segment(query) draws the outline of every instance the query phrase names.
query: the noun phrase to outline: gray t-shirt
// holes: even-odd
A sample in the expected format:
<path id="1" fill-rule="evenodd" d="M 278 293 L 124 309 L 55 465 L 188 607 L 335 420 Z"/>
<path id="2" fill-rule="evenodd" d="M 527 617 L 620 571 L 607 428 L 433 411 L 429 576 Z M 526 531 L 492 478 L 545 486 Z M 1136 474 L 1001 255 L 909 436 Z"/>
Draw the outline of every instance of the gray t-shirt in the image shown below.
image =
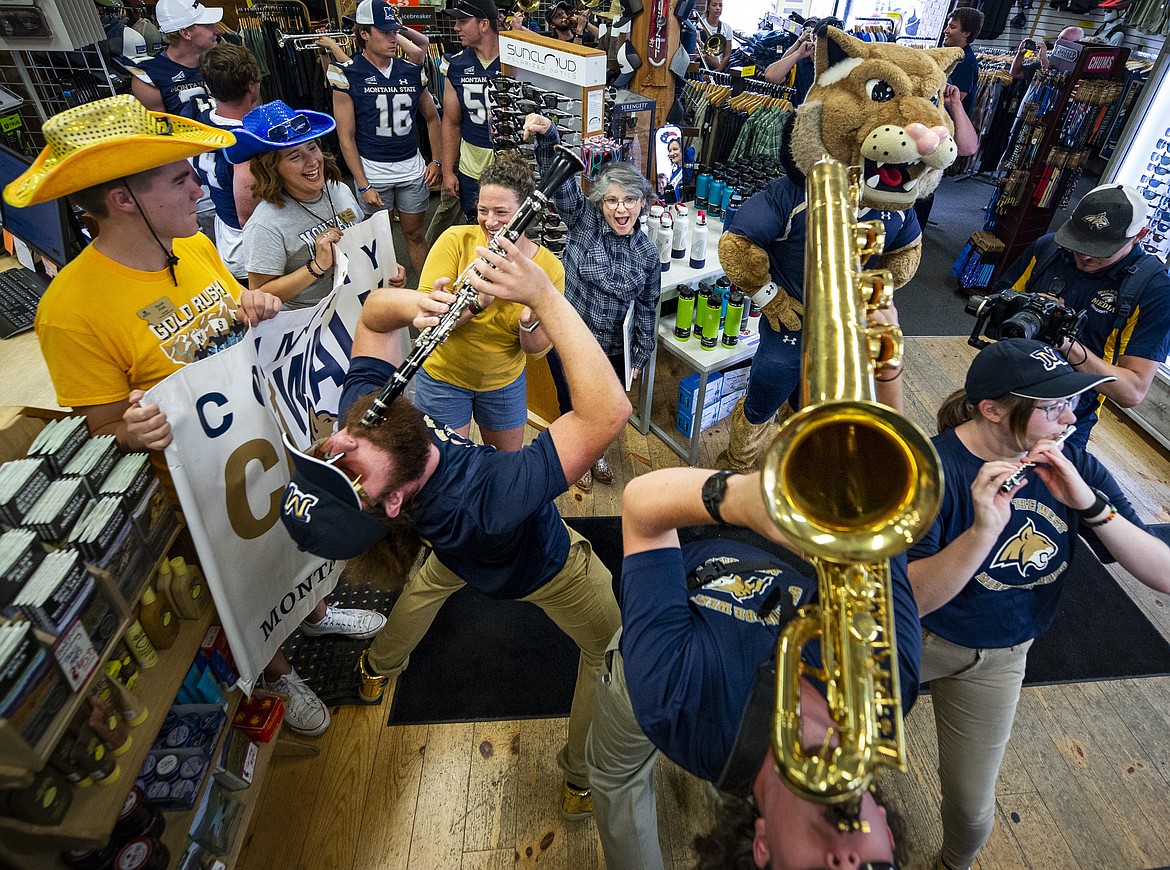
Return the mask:
<path id="1" fill-rule="evenodd" d="M 352 191 L 340 183 L 328 182 L 326 189 L 316 201 L 302 202 L 285 195 L 281 206 L 261 201 L 243 229 L 244 261 L 248 272 L 279 277 L 290 273 L 307 264 L 313 255 L 315 238 L 328 227 L 348 228 L 360 222 L 363 213 Z M 333 269 L 330 268 L 296 297 L 281 306 L 286 310 L 310 307 L 329 294 L 333 285 Z"/>

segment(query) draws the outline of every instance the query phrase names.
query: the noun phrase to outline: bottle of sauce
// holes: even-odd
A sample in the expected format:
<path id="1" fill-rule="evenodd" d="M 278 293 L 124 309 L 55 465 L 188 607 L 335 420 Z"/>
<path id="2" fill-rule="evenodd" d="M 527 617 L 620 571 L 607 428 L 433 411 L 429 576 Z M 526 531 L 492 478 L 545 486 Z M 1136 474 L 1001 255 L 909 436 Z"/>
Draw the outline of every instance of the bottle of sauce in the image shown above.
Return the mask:
<path id="1" fill-rule="evenodd" d="M 155 650 L 168 650 L 175 642 L 179 629 L 177 617 L 169 605 L 155 593 L 152 587 L 147 586 L 140 601 L 138 619 Z"/>

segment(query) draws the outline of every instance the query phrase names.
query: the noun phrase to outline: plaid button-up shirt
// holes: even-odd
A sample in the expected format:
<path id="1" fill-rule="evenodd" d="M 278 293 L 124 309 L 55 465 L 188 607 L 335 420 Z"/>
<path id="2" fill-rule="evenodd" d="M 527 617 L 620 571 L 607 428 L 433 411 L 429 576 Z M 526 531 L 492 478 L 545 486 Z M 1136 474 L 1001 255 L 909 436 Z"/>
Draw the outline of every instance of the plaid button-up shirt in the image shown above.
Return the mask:
<path id="1" fill-rule="evenodd" d="M 644 370 L 655 347 L 657 306 L 661 285 L 661 269 L 658 251 L 647 235 L 636 228 L 632 235 L 622 236 L 615 233 L 597 207 L 586 199 L 577 180 L 573 177 L 554 194 L 557 209 L 569 230 L 563 258 L 565 269 L 565 296 L 582 317 L 608 355 L 621 354 L 623 346 L 622 325 L 632 304 L 634 308 L 630 366 Z M 548 133 L 536 137 L 536 157 L 542 172 L 551 164 L 559 137 L 554 126 Z"/>

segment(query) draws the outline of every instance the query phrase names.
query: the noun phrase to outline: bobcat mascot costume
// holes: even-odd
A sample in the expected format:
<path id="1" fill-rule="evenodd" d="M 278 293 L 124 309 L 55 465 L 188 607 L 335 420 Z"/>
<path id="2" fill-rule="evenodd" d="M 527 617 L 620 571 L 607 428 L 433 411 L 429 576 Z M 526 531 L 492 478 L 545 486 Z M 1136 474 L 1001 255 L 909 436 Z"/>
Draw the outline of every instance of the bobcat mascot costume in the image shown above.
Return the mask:
<path id="1" fill-rule="evenodd" d="M 719 238 L 719 256 L 729 278 L 761 307 L 765 318 L 746 393 L 732 413 L 730 446 L 719 458 L 720 466 L 743 472 L 752 471 L 772 435 L 772 419 L 800 384 L 800 335 L 802 315 L 805 227 L 805 171 L 826 154 L 848 165 L 863 166 L 862 219 L 882 219 L 886 229 L 885 253 L 866 267 L 889 269 L 897 289 L 915 274 L 921 254 L 921 232 L 912 208 L 915 199 L 932 192 L 957 156 L 952 123 L 941 102 L 947 74 L 963 57 L 962 49 L 915 49 L 887 43 L 864 43 L 830 26 L 816 42 L 816 80 L 786 130 L 785 166 L 787 173 L 750 198 L 738 212 L 732 229 Z"/>

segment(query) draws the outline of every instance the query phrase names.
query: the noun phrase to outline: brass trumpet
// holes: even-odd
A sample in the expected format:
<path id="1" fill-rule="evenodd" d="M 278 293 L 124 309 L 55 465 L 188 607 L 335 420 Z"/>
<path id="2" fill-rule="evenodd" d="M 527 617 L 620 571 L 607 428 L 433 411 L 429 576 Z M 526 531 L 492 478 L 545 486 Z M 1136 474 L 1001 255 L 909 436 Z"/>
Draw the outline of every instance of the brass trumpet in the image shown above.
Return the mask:
<path id="1" fill-rule="evenodd" d="M 863 830 L 856 811 L 878 765 L 906 769 L 888 558 L 906 550 L 932 523 L 941 499 L 942 476 L 938 456 L 927 436 L 906 418 L 875 401 L 874 371 L 888 371 L 901 365 L 902 339 L 896 326 L 866 326 L 867 311 L 889 306 L 892 278 L 888 272 L 858 272 L 861 260 L 880 252 L 885 233 L 882 222 L 856 222 L 859 182 L 843 164 L 824 158 L 808 174 L 802 410 L 788 420 L 765 456 L 761 478 L 765 502 L 776 525 L 818 570 L 819 604 L 804 607 L 782 633 L 777 648 L 777 698 L 771 740 L 779 772 L 791 788 L 815 801 L 837 806 L 833 815 L 840 830 Z M 807 674 L 823 681 L 839 744 L 831 747 L 832 730 L 821 747 L 803 746 L 799 681 Z M 814 669 L 800 661 L 805 644 L 820 639 L 822 668 Z"/>
<path id="2" fill-rule="evenodd" d="M 712 29 L 706 21 L 696 10 L 692 15 L 692 20 L 703 38 L 702 52 L 713 57 L 722 57 L 727 47 L 727 41 L 724 35 Z"/>
<path id="3" fill-rule="evenodd" d="M 287 34 L 277 29 L 276 36 L 276 41 L 278 48 L 283 48 L 289 45 L 296 51 L 318 50 L 322 48 L 315 43 L 322 37 L 329 37 L 336 41 L 343 50 L 350 52 L 353 46 L 353 37 L 349 32 L 339 31 L 298 34 Z"/>

